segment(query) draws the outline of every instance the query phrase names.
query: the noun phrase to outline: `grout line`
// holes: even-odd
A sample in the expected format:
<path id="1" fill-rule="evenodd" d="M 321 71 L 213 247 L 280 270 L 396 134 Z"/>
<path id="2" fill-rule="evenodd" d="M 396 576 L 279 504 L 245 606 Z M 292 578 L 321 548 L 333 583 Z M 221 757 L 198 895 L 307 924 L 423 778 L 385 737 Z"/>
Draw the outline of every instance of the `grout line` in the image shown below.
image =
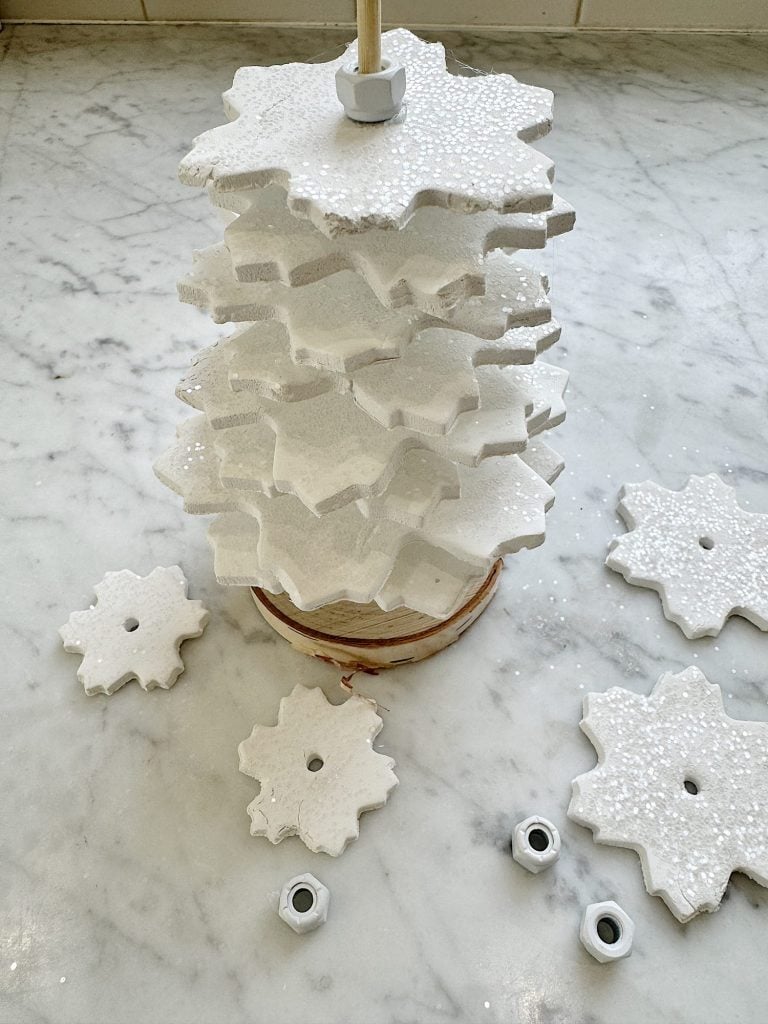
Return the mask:
<path id="1" fill-rule="evenodd" d="M 760 27 L 740 28 L 720 26 L 658 27 L 579 25 L 519 25 L 511 23 L 498 24 L 420 23 L 409 23 L 409 28 L 419 31 L 442 32 L 458 31 L 469 32 L 509 32 L 575 34 L 609 34 L 613 33 L 634 34 L 708 34 L 731 35 L 768 35 L 768 26 Z M 12 18 L 2 17 L 2 24 L 9 25 L 142 25 L 205 26 L 232 26 L 258 28 L 301 29 L 356 30 L 355 22 L 322 22 L 217 20 L 141 19 L 100 19 Z M 383 24 L 384 29 L 399 27 L 396 23 Z"/>

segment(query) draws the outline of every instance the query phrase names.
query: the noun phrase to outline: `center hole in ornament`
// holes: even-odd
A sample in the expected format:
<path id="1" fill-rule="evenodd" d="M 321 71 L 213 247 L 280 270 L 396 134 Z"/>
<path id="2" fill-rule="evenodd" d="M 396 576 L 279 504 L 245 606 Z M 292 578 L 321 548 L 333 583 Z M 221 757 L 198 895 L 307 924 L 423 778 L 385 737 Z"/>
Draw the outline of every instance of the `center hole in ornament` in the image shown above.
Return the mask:
<path id="1" fill-rule="evenodd" d="M 311 910 L 314 904 L 314 894 L 309 888 L 301 887 L 295 890 L 291 897 L 292 907 L 299 913 L 306 913 Z"/>
<path id="2" fill-rule="evenodd" d="M 307 769 L 311 772 L 316 772 L 320 771 L 324 767 L 324 763 L 323 759 L 318 756 L 314 755 L 307 761 Z"/>
<path id="3" fill-rule="evenodd" d="M 711 537 L 707 536 L 703 536 L 699 538 L 699 544 L 704 550 L 709 550 L 713 549 L 715 542 Z"/>
<path id="4" fill-rule="evenodd" d="M 604 944 L 612 945 L 618 942 L 621 937 L 621 927 L 618 921 L 614 918 L 608 916 L 604 916 L 598 919 L 596 926 L 597 935 Z"/>
<path id="5" fill-rule="evenodd" d="M 691 795 L 697 795 L 699 791 L 699 787 L 692 779 L 686 778 L 683 783 L 685 791 Z"/>
<path id="6" fill-rule="evenodd" d="M 128 632 L 132 632 L 139 628 L 139 622 L 136 618 L 130 617 L 125 620 L 123 624 L 123 628 Z"/>
<path id="7" fill-rule="evenodd" d="M 550 837 L 542 828 L 532 828 L 527 835 L 528 843 L 533 850 L 537 852 L 543 852 L 550 846 Z"/>

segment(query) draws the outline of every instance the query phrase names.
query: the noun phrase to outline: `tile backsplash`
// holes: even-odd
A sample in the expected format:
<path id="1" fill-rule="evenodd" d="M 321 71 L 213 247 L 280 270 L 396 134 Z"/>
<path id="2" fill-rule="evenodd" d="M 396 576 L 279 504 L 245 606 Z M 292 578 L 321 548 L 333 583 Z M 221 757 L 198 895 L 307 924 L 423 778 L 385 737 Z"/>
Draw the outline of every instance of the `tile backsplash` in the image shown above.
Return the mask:
<path id="1" fill-rule="evenodd" d="M 383 7 L 387 24 L 404 24 L 411 27 L 456 27 L 584 29 L 621 29 L 768 30 L 768 0 L 476 0 L 470 5 L 464 0 L 388 0 Z M 355 19 L 355 0 L 170 0 L 0 0 L 0 17 L 5 21 L 188 21 L 205 22 L 228 21 L 275 24 L 352 25 Z"/>

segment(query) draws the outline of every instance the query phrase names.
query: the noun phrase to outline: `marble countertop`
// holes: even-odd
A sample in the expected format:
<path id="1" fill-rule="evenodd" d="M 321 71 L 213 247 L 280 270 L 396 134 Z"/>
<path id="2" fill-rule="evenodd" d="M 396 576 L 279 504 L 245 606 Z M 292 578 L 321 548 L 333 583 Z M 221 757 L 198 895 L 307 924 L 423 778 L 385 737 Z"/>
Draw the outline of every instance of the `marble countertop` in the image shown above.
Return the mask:
<path id="1" fill-rule="evenodd" d="M 493 605 L 458 645 L 429 662 L 365 679 L 363 688 L 388 709 L 377 747 L 396 759 L 400 784 L 386 808 L 363 817 L 360 838 L 339 860 L 308 853 L 296 838 L 275 847 L 249 835 L 246 811 L 255 783 L 237 772 L 236 748 L 255 722 L 274 723 L 278 701 L 300 680 L 341 701 L 338 671 L 292 652 L 241 601 L 215 584 L 203 520 L 187 516 L 150 469 L 185 413 L 172 393 L 191 356 L 220 333 L 202 314 L 175 301 L 175 280 L 187 267 L 191 250 L 219 237 L 221 226 L 201 195 L 176 183 L 175 166 L 194 136 L 221 119 L 219 95 L 238 66 L 334 53 L 343 33 L 207 27 L 8 27 L 0 35 L 0 123 L 4 145 L 0 206 L 4 223 L 1 440 L 3 709 L 0 719 L 0 1022 L 73 1024 L 301 1024 L 637 1022 L 756 1023 L 768 1018 L 764 951 L 768 937 L 768 891 L 737 875 L 719 912 L 680 926 L 658 898 L 646 895 L 636 854 L 601 846 L 565 816 L 571 779 L 594 764 L 594 751 L 578 728 L 583 695 L 618 684 L 646 694 L 660 673 L 695 663 L 722 687 L 732 716 L 768 720 L 768 637 L 742 620 L 732 620 L 718 639 L 690 642 L 664 618 L 656 595 L 630 586 L 602 566 L 621 483 L 649 478 L 679 488 L 690 473 L 719 472 L 750 509 L 768 511 L 766 337 L 766 98 L 767 38 L 661 35 L 445 34 L 449 50 L 468 64 L 505 71 L 556 91 L 556 129 L 540 147 L 558 161 L 558 189 L 578 208 L 577 230 L 552 247 L 553 308 L 565 326 L 563 342 L 546 357 L 570 369 L 569 416 L 554 442 L 567 459 L 545 546 L 510 559 Z M 140 573 L 178 561 L 214 614 L 204 638 L 185 645 L 186 672 L 172 691 L 145 693 L 131 683 L 112 698 L 85 696 L 56 631 L 107 570 L 128 567 Z M 637 922 L 633 957 L 612 967 L 598 966 L 577 942 L 580 908 L 602 898 L 615 898 Z M 287 877 L 310 869 L 333 891 L 330 922 L 311 937 L 295 937 L 275 915 L 276 894 Z M 513 863 L 507 844 L 515 822 L 533 812 L 552 817 L 563 833 L 563 853 L 554 870 L 535 878 Z"/>

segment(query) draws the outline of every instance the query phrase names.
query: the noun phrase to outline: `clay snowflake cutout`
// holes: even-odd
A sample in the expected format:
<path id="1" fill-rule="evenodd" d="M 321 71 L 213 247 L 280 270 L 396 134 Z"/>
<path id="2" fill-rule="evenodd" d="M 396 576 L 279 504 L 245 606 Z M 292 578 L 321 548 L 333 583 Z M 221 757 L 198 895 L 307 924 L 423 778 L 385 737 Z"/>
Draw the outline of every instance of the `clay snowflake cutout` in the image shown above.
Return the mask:
<path id="1" fill-rule="evenodd" d="M 281 699 L 276 727 L 255 726 L 250 737 L 239 745 L 240 770 L 261 783 L 260 792 L 248 807 L 252 835 L 265 836 L 275 845 L 287 836 L 298 835 L 310 850 L 338 856 L 359 833 L 359 814 L 383 806 L 398 781 L 393 771 L 394 760 L 373 750 L 373 741 L 384 724 L 370 701 L 355 694 L 339 706 L 330 705 L 321 689 L 297 685 L 289 696 Z"/>
<path id="2" fill-rule="evenodd" d="M 618 510 L 631 532 L 613 541 L 605 564 L 622 574 L 628 583 L 652 588 L 660 594 L 666 617 L 677 624 L 689 639 L 718 635 L 729 615 L 741 615 L 763 630 L 768 629 L 768 515 L 745 512 L 737 503 L 735 491 L 714 474 L 700 477 L 692 476 L 681 491 L 669 490 L 649 481 L 624 486 Z"/>
<path id="3" fill-rule="evenodd" d="M 582 729 L 598 751 L 598 767 L 574 780 L 568 816 L 593 830 L 597 842 L 634 849 L 640 856 L 646 889 L 660 895 L 677 919 L 684 922 L 703 911 L 716 911 L 732 873 L 739 870 L 762 885 L 768 885 L 768 723 L 738 721 L 725 714 L 719 687 L 709 683 L 701 671 L 692 666 L 678 674 L 664 674 L 647 698 L 619 688 L 585 697 Z"/>
<path id="4" fill-rule="evenodd" d="M 275 184 L 285 187 L 291 212 L 308 218 L 326 235 L 401 226 L 419 205 L 441 206 L 469 212 L 493 209 L 503 213 L 543 211 L 552 208 L 551 161 L 524 144 L 547 133 L 551 124 L 552 92 L 520 83 L 507 73 L 463 78 L 447 72 L 443 45 L 426 43 L 402 28 L 382 35 L 383 56 L 405 66 L 408 82 L 405 109 L 389 123 L 369 125 L 356 123 L 347 118 L 335 95 L 335 69 L 355 60 L 355 44 L 339 59 L 325 63 L 240 68 L 224 100 L 231 123 L 203 133 L 180 166 L 181 181 L 227 192 Z"/>
<path id="5" fill-rule="evenodd" d="M 179 651 L 182 641 L 202 635 L 209 614 L 200 601 L 187 599 L 187 581 L 179 566 L 156 567 L 147 577 L 141 577 L 128 570 L 107 573 L 102 581 L 93 588 L 98 601 L 87 610 L 73 612 L 68 621 L 59 631 L 66 651 L 83 655 L 77 674 L 88 695 L 100 693 L 111 694 L 135 677 L 143 689 L 170 688 L 184 669 Z"/>
<path id="6" fill-rule="evenodd" d="M 240 282 L 278 281 L 297 288 L 347 269 L 360 273 L 382 305 L 396 307 L 412 305 L 429 314 L 444 316 L 462 300 L 485 292 L 485 254 L 495 249 L 530 249 L 543 247 L 547 240 L 572 228 L 576 216 L 572 208 L 558 196 L 554 196 L 552 209 L 542 213 L 499 214 L 492 210 L 468 216 L 438 207 L 421 207 L 400 231 L 374 229 L 331 239 L 315 229 L 311 222 L 293 215 L 287 205 L 284 191 L 275 185 L 247 192 L 211 194 L 214 202 L 235 205 L 242 214 L 226 227 L 224 242 L 229 252 L 233 276 Z"/>

